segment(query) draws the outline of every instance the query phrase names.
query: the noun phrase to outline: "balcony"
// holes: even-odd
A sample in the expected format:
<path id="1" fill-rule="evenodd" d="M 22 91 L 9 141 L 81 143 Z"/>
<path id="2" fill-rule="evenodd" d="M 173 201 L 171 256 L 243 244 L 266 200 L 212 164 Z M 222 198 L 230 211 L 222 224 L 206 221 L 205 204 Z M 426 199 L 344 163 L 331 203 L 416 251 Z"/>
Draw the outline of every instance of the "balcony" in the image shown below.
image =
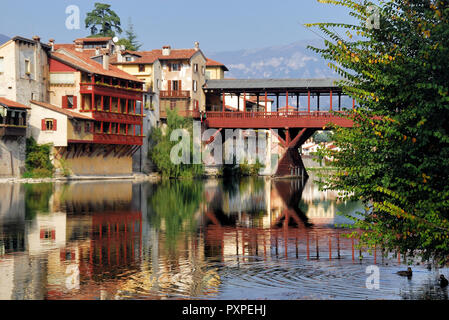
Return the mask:
<path id="1" fill-rule="evenodd" d="M 190 98 L 190 91 L 185 91 L 180 90 L 176 91 L 160 91 L 160 98 Z"/>
<path id="2" fill-rule="evenodd" d="M 119 123 L 126 124 L 142 125 L 142 120 L 143 116 L 141 115 L 127 114 L 112 112 L 100 111 L 93 111 L 92 114 L 93 118 L 98 121 L 109 122 Z"/>
<path id="3" fill-rule="evenodd" d="M 115 86 L 104 84 L 80 83 L 80 94 L 92 94 L 106 96 L 110 96 L 119 98 L 123 99 L 142 100 L 143 91 L 140 89 L 129 88 L 123 87 Z"/>
<path id="4" fill-rule="evenodd" d="M 183 117 L 190 117 L 195 119 L 199 119 L 201 115 L 199 110 L 177 110 L 177 114 Z M 167 112 L 165 111 L 160 111 L 160 118 L 165 119 L 167 118 Z"/>
<path id="5" fill-rule="evenodd" d="M 131 145 L 142 146 L 143 144 L 143 136 L 135 136 L 119 134 L 96 133 L 95 132 L 93 142 L 99 144 L 124 145 Z"/>
<path id="6" fill-rule="evenodd" d="M 0 124 L 0 136 L 25 136 L 26 134 L 26 126 L 20 126 L 8 125 Z"/>

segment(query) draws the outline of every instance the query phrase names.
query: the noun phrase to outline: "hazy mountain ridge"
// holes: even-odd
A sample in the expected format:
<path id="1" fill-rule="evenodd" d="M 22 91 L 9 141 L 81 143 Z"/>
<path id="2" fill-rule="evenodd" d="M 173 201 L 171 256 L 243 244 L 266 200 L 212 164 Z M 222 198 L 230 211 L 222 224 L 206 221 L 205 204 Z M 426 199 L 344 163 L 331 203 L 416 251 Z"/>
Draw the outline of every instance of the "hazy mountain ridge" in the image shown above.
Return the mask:
<path id="1" fill-rule="evenodd" d="M 0 45 L 6 42 L 11 38 L 5 35 L 1 34 L 0 35 Z"/>
<path id="2" fill-rule="evenodd" d="M 227 78 L 313 78 L 336 77 L 336 74 L 327 66 L 327 62 L 311 50 L 307 48 L 308 44 L 319 48 L 323 46 L 323 40 L 310 40 L 292 43 L 288 45 L 278 46 L 256 49 L 221 52 L 210 52 L 207 56 L 226 65 L 230 71 L 226 75 Z"/>

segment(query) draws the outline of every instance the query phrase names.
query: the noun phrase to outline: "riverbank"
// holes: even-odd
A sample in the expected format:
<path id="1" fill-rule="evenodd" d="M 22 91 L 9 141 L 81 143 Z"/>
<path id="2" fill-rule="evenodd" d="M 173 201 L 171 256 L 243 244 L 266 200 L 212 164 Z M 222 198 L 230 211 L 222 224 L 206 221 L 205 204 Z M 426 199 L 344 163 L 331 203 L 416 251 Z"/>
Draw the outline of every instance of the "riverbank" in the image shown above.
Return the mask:
<path id="1" fill-rule="evenodd" d="M 147 181 L 152 182 L 157 182 L 161 180 L 161 176 L 157 173 L 146 174 L 137 173 L 129 176 L 76 176 L 64 177 L 42 178 L 17 178 L 13 177 L 5 178 L 0 178 L 0 184 L 28 184 L 51 183 L 55 183 L 59 182 L 64 183 L 80 181 L 106 181 L 129 180 L 139 182 L 143 182 Z"/>

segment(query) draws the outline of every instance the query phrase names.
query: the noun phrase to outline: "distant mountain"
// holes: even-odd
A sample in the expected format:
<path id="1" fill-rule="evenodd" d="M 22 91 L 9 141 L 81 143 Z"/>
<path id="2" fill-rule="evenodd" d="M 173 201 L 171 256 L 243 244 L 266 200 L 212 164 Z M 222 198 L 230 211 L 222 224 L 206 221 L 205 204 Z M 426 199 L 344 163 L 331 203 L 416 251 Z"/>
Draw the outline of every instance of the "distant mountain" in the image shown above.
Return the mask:
<path id="1" fill-rule="evenodd" d="M 0 34 L 0 45 L 8 41 L 9 39 L 10 41 L 10 37 L 6 36 L 2 34 Z"/>
<path id="2" fill-rule="evenodd" d="M 230 71 L 226 74 L 226 78 L 238 78 L 242 79 L 249 78 L 313 78 L 336 77 L 338 76 L 327 66 L 327 62 L 311 50 L 307 48 L 308 44 L 319 48 L 323 46 L 323 40 L 310 40 L 306 41 L 296 42 L 288 45 L 267 47 L 267 48 L 223 52 L 207 53 L 208 57 L 218 61 L 226 65 Z"/>

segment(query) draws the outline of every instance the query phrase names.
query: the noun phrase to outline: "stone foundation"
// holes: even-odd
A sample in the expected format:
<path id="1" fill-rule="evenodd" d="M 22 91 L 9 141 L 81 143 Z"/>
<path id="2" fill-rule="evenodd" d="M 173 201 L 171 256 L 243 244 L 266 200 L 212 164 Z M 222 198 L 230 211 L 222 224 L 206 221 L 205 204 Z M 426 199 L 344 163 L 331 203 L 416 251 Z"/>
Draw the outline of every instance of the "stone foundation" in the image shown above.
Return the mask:
<path id="1" fill-rule="evenodd" d="M 26 141 L 25 137 L 0 137 L 0 177 L 21 177 L 25 170 L 26 145 Z"/>

